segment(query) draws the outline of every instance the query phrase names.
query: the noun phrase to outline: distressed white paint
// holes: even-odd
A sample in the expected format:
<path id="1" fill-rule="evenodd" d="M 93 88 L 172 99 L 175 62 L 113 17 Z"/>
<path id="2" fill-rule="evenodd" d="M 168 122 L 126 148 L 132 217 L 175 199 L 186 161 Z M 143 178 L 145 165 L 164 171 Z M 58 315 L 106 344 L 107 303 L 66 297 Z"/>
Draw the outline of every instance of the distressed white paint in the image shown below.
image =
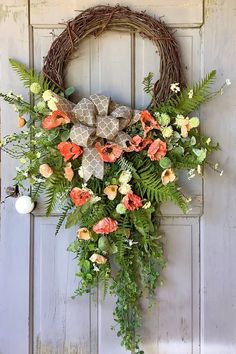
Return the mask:
<path id="1" fill-rule="evenodd" d="M 203 0 L 158 0 L 158 3 L 154 0 L 143 1 L 139 0 L 135 1 L 131 0 L 121 0 L 118 2 L 116 0 L 111 0 L 106 2 L 102 2 L 98 0 L 70 0 L 67 4 L 62 0 L 44 0 L 40 1 L 36 0 L 31 0 L 31 24 L 57 24 L 74 17 L 82 11 L 91 6 L 106 4 L 115 6 L 119 2 L 120 5 L 133 7 L 132 9 L 140 11 L 146 11 L 150 14 L 162 17 L 163 15 L 168 23 L 173 25 L 189 27 L 200 26 L 203 22 Z"/>
<path id="2" fill-rule="evenodd" d="M 234 104 L 236 74 L 234 67 L 235 50 L 228 38 L 230 34 L 235 33 L 235 9 L 234 0 L 207 0 L 205 6 L 206 22 L 200 31 L 196 27 L 203 23 L 202 0 L 176 0 L 135 2 L 131 0 L 123 3 L 137 9 L 147 9 L 150 14 L 165 14 L 169 24 L 189 28 L 178 30 L 177 36 L 181 45 L 188 80 L 197 80 L 204 65 L 204 72 L 217 67 L 222 78 L 230 77 L 233 84 L 227 93 L 201 110 L 201 118 L 206 131 L 220 139 L 224 151 L 215 155 L 227 171 L 222 179 L 207 170 L 204 185 L 204 215 L 201 219 L 201 350 L 199 346 L 199 217 L 202 212 L 202 182 L 186 183 L 186 177 L 182 177 L 185 190 L 194 194 L 193 209 L 190 218 L 181 217 L 181 213 L 170 205 L 163 207 L 166 251 L 168 262 L 166 270 L 163 274 L 164 284 L 157 294 L 158 303 L 153 312 L 147 311 L 145 300 L 143 304 L 145 321 L 143 331 L 145 354 L 234 354 L 236 350 L 235 330 L 236 326 L 235 314 L 236 286 L 233 270 L 235 266 L 235 190 L 234 179 L 235 159 L 233 153 L 235 147 L 234 130 L 235 109 Z M 54 238 L 53 232 L 56 219 L 36 216 L 44 213 L 40 205 L 35 213 L 34 222 L 35 241 L 34 252 L 34 354 L 120 354 L 125 352 L 119 345 L 119 341 L 110 329 L 114 299 L 110 298 L 104 304 L 98 291 L 98 304 L 86 296 L 72 300 L 70 296 L 76 286 L 75 267 L 71 254 L 66 252 L 66 246 L 74 237 L 74 230 L 63 232 L 59 238 Z M 28 354 L 28 318 L 29 216 L 21 217 L 14 212 L 14 200 L 8 200 L 2 211 L 2 228 L 0 256 L 0 354 Z M 131 39 L 128 34 L 106 33 L 97 40 L 91 39 L 84 42 L 67 68 L 67 82 L 75 85 L 80 93 L 75 99 L 99 91 L 111 95 L 117 100 L 130 104 L 132 95 L 130 82 L 126 79 L 131 77 Z M 11 0 L 1 6 L 0 39 L 4 54 L 1 58 L 1 90 L 15 89 L 19 92 L 23 91 L 6 63 L 9 55 L 28 63 L 27 2 Z M 99 2 L 93 1 L 68 2 L 46 0 L 40 1 L 32 0 L 30 9 L 33 38 L 34 65 L 39 70 L 42 65 L 42 57 L 46 54 L 54 35 L 58 35 L 63 28 L 58 22 L 72 17 L 80 10 Z M 151 70 L 158 72 L 158 57 L 152 44 L 136 37 L 136 88 L 146 73 Z M 15 130 L 15 113 L 6 105 L 1 103 L 2 130 L 4 134 Z M 11 183 L 15 163 L 3 156 L 3 189 Z M 136 104 L 144 106 L 147 99 L 140 90 L 136 90 Z"/>

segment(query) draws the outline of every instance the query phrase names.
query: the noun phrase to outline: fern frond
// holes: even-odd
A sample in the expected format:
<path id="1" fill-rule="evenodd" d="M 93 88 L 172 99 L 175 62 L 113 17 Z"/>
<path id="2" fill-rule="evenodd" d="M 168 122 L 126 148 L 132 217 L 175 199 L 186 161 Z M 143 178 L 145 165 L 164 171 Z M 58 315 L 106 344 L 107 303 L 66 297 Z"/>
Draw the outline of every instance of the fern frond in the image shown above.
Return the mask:
<path id="1" fill-rule="evenodd" d="M 192 87 L 189 86 L 182 91 L 179 95 L 172 98 L 166 102 L 159 105 L 158 109 L 161 110 L 171 113 L 181 114 L 186 115 L 194 111 L 203 103 L 207 102 L 211 96 L 209 90 L 210 87 L 213 83 L 216 76 L 216 72 L 217 71 L 213 70 L 204 77 L 200 82 L 196 84 Z M 193 90 L 193 95 L 191 99 L 189 98 L 188 94 L 191 89 Z"/>
<path id="2" fill-rule="evenodd" d="M 149 72 L 147 76 L 144 79 L 142 83 L 144 87 L 144 92 L 148 94 L 151 94 L 152 96 L 153 90 L 154 85 L 152 81 L 152 80 L 154 76 L 155 75 L 151 72 Z"/>
<path id="3" fill-rule="evenodd" d="M 44 188 L 45 190 L 45 186 L 44 182 L 38 182 L 40 183 L 36 183 L 33 187 L 31 197 L 33 201 L 36 201 L 38 197 L 42 192 L 43 194 Z"/>
<path id="4" fill-rule="evenodd" d="M 67 205 L 65 205 L 62 209 L 62 213 L 60 217 L 59 218 L 58 222 L 56 226 L 55 233 L 55 237 L 58 234 L 61 228 L 63 223 L 67 216 L 69 211 L 74 207 L 74 205 L 71 200 L 69 200 Z"/>

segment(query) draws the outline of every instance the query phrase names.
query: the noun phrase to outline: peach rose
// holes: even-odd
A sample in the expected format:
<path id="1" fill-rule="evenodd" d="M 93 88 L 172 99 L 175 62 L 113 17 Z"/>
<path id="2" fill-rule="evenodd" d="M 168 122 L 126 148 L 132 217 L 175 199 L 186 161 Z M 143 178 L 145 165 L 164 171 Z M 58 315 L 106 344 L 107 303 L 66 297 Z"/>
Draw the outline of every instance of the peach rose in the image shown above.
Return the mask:
<path id="1" fill-rule="evenodd" d="M 104 190 L 104 194 L 106 194 L 109 200 L 113 200 L 115 199 L 117 195 L 117 191 L 118 187 L 117 185 L 111 185 L 107 186 Z"/>
<path id="2" fill-rule="evenodd" d="M 80 228 L 77 232 L 77 237 L 82 240 L 87 240 L 91 239 L 91 233 L 88 229 L 84 227 L 85 228 Z"/>
<path id="3" fill-rule="evenodd" d="M 163 185 L 167 185 L 169 183 L 174 181 L 176 177 L 172 169 L 167 169 L 163 171 L 161 175 L 161 178 Z"/>
<path id="4" fill-rule="evenodd" d="M 99 264 L 105 264 L 107 261 L 107 259 L 103 256 L 96 253 L 93 253 L 95 254 L 91 254 L 93 255 L 89 258 L 91 262 Z"/>
<path id="5" fill-rule="evenodd" d="M 71 163 L 68 163 L 64 168 L 64 175 L 66 179 L 70 182 L 71 182 L 74 176 L 74 172 L 71 166 Z"/>
<path id="6" fill-rule="evenodd" d="M 118 225 L 117 221 L 112 219 L 108 217 L 105 217 L 96 224 L 93 227 L 93 231 L 98 234 L 108 234 L 114 232 L 118 229 Z"/>
<path id="7" fill-rule="evenodd" d="M 21 116 L 19 116 L 18 119 L 18 128 L 23 128 L 25 126 L 26 122 L 25 118 Z"/>
<path id="8" fill-rule="evenodd" d="M 123 199 L 122 201 L 124 205 L 127 210 L 132 211 L 136 210 L 142 207 L 142 202 L 141 198 L 137 195 L 132 193 L 128 193 Z"/>
<path id="9" fill-rule="evenodd" d="M 42 164 L 41 166 L 40 164 L 39 171 L 40 173 L 43 177 L 48 178 L 53 174 L 53 169 L 47 164 Z"/>
<path id="10" fill-rule="evenodd" d="M 148 155 L 150 159 L 154 161 L 155 160 L 159 160 L 166 155 L 167 151 L 166 143 L 160 139 L 158 138 L 151 144 L 148 150 Z"/>

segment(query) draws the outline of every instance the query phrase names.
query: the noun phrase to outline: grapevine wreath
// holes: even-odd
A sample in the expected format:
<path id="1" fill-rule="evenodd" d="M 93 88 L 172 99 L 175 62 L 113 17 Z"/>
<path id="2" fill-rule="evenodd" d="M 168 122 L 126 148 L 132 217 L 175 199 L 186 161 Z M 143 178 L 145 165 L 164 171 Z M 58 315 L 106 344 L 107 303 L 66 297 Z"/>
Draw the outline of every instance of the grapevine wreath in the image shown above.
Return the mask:
<path id="1" fill-rule="evenodd" d="M 135 12 L 125 7 L 98 6 L 88 9 L 66 24 L 66 28 L 53 43 L 45 59 L 42 75 L 11 59 L 10 63 L 19 75 L 25 86 L 29 88 L 32 98 L 29 103 L 15 93 L 0 94 L 3 99 L 13 105 L 18 114 L 18 124 L 20 132 L 3 137 L 0 148 L 20 161 L 15 178 L 15 185 L 26 190 L 25 181 L 31 184 L 31 200 L 35 201 L 41 194 L 45 195 L 46 214 L 50 215 L 56 207 L 62 209 L 56 230 L 56 235 L 65 221 L 65 229 L 77 225 L 78 229 L 74 240 L 69 246 L 69 251 L 74 252 L 79 268 L 78 275 L 80 280 L 76 295 L 92 292 L 98 281 L 104 288 L 104 294 L 108 292 L 116 297 L 114 315 L 122 345 L 127 349 L 138 354 L 144 353 L 140 348 L 141 338 L 136 333 L 141 324 L 140 298 L 147 293 L 154 298 L 160 272 L 165 264 L 161 239 L 158 229 L 159 221 L 157 211 L 162 203 L 169 200 L 175 203 L 186 213 L 189 208 L 190 199 L 185 196 L 178 184 L 179 171 L 186 170 L 190 179 L 201 174 L 206 164 L 222 174 L 217 165 L 208 161 L 209 154 L 218 148 L 218 144 L 212 144 L 211 139 L 199 132 L 199 118 L 190 114 L 203 103 L 214 97 L 216 93 L 222 93 L 225 86 L 231 84 L 228 79 L 217 92 L 210 92 L 209 88 L 217 74 L 213 70 L 199 83 L 191 87 L 184 85 L 178 47 L 175 39 L 164 23 L 142 12 Z M 159 81 L 152 83 L 153 74 L 149 73 L 143 82 L 145 92 L 151 95 L 151 103 L 147 109 L 140 111 L 113 101 L 101 93 L 95 93 L 74 103 L 69 99 L 74 91 L 73 87 L 64 88 L 63 72 L 74 51 L 79 49 L 80 42 L 90 35 L 97 37 L 105 31 L 120 29 L 137 34 L 152 41 L 156 44 L 161 60 Z M 19 211 L 22 202 L 20 197 L 17 202 Z"/>

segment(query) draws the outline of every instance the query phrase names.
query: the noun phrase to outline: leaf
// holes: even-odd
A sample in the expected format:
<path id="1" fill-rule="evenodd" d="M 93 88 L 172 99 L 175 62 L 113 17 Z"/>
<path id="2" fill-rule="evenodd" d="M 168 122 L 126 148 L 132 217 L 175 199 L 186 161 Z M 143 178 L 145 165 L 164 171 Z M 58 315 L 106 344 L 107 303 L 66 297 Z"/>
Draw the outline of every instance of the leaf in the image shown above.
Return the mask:
<path id="1" fill-rule="evenodd" d="M 167 157 L 162 158 L 159 162 L 160 166 L 164 169 L 166 169 L 170 167 L 171 165 L 171 160 Z"/>
<path id="2" fill-rule="evenodd" d="M 70 96 L 75 92 L 75 88 L 73 86 L 69 86 L 71 87 L 66 88 L 65 93 L 64 91 L 65 97 L 69 97 Z"/>
<path id="3" fill-rule="evenodd" d="M 77 208 L 67 217 L 67 219 L 65 227 L 67 229 L 75 225 L 81 220 L 82 216 L 82 215 L 81 211 L 79 207 L 75 207 Z"/>

